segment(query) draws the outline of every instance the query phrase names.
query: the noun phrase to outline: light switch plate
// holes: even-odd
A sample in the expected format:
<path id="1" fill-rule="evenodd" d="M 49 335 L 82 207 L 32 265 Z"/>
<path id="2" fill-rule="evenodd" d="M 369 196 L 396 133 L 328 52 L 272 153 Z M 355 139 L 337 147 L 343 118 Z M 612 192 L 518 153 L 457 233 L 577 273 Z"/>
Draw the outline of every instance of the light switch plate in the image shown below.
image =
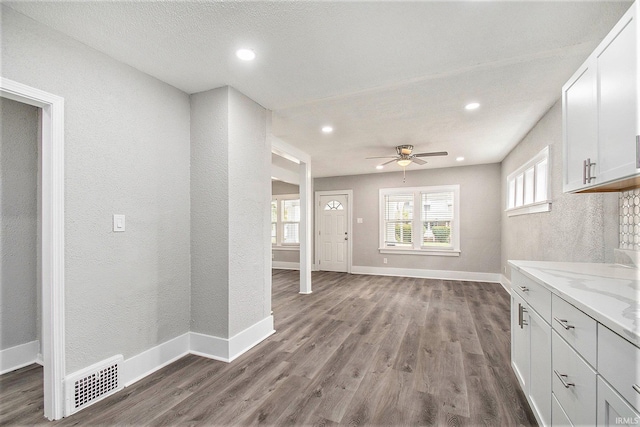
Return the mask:
<path id="1" fill-rule="evenodd" d="M 357 223 L 363 223 L 363 218 L 357 218 Z"/>
<path id="2" fill-rule="evenodd" d="M 114 214 L 113 217 L 113 231 L 116 232 L 124 232 L 125 230 L 125 215 L 119 214 Z"/>

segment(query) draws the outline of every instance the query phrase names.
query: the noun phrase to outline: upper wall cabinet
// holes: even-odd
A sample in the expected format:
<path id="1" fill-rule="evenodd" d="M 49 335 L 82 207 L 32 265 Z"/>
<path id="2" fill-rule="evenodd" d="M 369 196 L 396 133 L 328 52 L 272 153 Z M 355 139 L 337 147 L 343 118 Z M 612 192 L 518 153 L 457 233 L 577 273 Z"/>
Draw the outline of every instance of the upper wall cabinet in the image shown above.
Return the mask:
<path id="1" fill-rule="evenodd" d="M 564 127 L 563 144 L 564 157 L 563 188 L 565 192 L 616 191 L 640 186 L 640 129 L 638 79 L 638 63 L 640 46 L 638 25 L 638 2 L 636 2 L 616 25 L 582 66 L 563 87 L 563 123 Z"/>

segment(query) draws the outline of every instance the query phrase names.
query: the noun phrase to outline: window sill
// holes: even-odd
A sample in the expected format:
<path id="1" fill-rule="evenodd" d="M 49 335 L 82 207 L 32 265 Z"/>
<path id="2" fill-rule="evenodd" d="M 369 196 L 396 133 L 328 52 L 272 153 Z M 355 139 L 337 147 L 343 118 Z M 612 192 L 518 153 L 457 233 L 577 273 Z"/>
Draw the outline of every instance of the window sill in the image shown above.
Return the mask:
<path id="1" fill-rule="evenodd" d="M 285 251 L 298 251 L 300 250 L 300 246 L 298 245 L 284 246 L 280 246 L 272 245 L 272 250 Z"/>
<path id="2" fill-rule="evenodd" d="M 551 202 L 546 201 L 544 202 L 540 202 L 521 207 L 507 209 L 506 212 L 508 217 L 530 214 L 536 213 L 549 212 L 551 209 Z"/>
<path id="3" fill-rule="evenodd" d="M 417 255 L 436 256 L 455 257 L 459 257 L 461 252 L 460 250 L 448 249 L 444 250 L 430 249 L 404 249 L 406 248 L 399 249 L 383 248 L 379 248 L 379 252 L 383 254 L 412 254 Z"/>

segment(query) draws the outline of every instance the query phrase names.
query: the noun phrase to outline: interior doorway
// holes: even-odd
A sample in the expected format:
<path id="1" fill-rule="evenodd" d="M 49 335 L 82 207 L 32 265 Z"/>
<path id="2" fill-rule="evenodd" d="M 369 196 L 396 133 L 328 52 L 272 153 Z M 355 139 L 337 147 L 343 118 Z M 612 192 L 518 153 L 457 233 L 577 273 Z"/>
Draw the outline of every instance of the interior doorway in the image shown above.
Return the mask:
<path id="1" fill-rule="evenodd" d="M 322 271 L 351 272 L 352 244 L 352 213 L 352 190 L 343 191 L 328 191 L 316 192 L 316 242 L 316 261 L 317 269 Z"/>
<path id="2" fill-rule="evenodd" d="M 0 374 L 4 374 L 41 361 L 41 302 L 39 245 L 40 214 L 39 143 L 40 112 L 37 107 L 0 97 L 0 183 L 0 296 Z"/>
<path id="3" fill-rule="evenodd" d="M 59 419 L 64 416 L 64 395 L 63 382 L 65 374 L 64 323 L 64 99 L 60 97 L 0 76 L 0 97 L 39 108 L 40 126 L 40 190 L 38 195 L 40 200 L 40 242 L 37 249 L 41 265 L 39 279 L 37 285 L 41 292 L 41 335 L 40 346 L 42 355 L 44 392 L 44 416 L 50 420 Z"/>

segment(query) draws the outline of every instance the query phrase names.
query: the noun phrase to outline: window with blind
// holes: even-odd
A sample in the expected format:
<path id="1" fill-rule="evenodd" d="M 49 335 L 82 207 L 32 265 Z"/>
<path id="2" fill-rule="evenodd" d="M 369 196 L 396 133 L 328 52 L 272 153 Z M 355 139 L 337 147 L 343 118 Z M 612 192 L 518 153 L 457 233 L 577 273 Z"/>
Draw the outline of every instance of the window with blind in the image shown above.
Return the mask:
<path id="1" fill-rule="evenodd" d="M 549 147 L 546 147 L 530 160 L 508 175 L 506 188 L 507 190 L 506 200 L 507 204 L 506 209 L 508 217 L 509 216 L 543 212 L 547 212 L 551 210 L 549 183 Z"/>
<path id="2" fill-rule="evenodd" d="M 430 255 L 458 256 L 460 252 L 459 191 L 459 185 L 388 189 L 380 189 L 380 251 L 384 253 L 416 253 Z"/>
<path id="3" fill-rule="evenodd" d="M 273 196 L 271 204 L 271 239 L 273 247 L 299 246 L 300 236 L 299 237 L 300 221 L 300 200 L 298 194 L 291 194 L 287 195 L 281 195 Z"/>

